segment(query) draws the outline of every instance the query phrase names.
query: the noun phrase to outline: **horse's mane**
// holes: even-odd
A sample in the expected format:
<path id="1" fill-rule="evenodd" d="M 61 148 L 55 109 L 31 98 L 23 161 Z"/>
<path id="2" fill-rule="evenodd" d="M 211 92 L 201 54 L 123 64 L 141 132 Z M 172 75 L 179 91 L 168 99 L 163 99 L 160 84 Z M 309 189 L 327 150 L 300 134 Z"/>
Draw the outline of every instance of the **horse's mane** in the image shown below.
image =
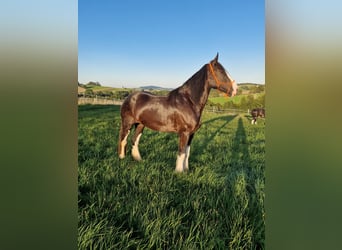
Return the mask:
<path id="1" fill-rule="evenodd" d="M 208 86 L 206 86 L 207 76 L 207 65 L 204 65 L 203 67 L 187 80 L 184 84 L 177 88 L 173 90 L 168 94 L 168 98 L 172 99 L 180 96 L 185 96 L 190 98 L 194 105 L 195 104 L 199 104 L 203 107 L 207 100 L 207 98 L 209 93 Z"/>

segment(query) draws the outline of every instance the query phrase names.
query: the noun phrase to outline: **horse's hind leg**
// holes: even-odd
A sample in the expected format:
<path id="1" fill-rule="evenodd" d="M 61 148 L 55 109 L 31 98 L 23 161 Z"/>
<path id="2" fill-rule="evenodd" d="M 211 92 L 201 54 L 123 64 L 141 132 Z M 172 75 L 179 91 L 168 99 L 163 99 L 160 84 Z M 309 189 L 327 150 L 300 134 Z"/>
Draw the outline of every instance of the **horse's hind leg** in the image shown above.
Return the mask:
<path id="1" fill-rule="evenodd" d="M 142 134 L 144 127 L 144 125 L 140 123 L 138 124 L 136 124 L 136 126 L 135 133 L 132 139 L 132 155 L 135 160 L 140 161 L 141 159 L 141 158 L 138 146 L 140 138 Z"/>
<path id="2" fill-rule="evenodd" d="M 188 171 L 189 167 L 187 166 L 189 166 L 188 162 L 190 154 L 190 147 L 194 134 L 191 134 L 188 140 L 188 141 L 185 152 L 185 158 L 184 167 L 184 171 Z"/>
<path id="3" fill-rule="evenodd" d="M 127 122 L 122 119 L 122 121 L 120 129 L 119 139 L 118 146 L 118 150 L 119 158 L 122 159 L 125 157 L 127 141 L 127 138 L 129 134 L 131 128 L 133 124 Z"/>
<path id="4" fill-rule="evenodd" d="M 183 172 L 189 166 L 186 166 L 185 162 L 187 157 L 187 153 L 190 153 L 190 148 L 186 147 L 191 145 L 188 145 L 189 139 L 189 133 L 186 133 L 184 132 L 179 135 L 179 146 L 177 158 L 175 171 L 178 172 Z"/>

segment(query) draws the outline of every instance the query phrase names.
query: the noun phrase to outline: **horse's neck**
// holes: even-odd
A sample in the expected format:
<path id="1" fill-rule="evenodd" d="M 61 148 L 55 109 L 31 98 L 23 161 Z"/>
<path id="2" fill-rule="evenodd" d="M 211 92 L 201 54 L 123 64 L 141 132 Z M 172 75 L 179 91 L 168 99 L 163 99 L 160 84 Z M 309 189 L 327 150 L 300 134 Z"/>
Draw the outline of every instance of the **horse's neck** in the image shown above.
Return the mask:
<path id="1" fill-rule="evenodd" d="M 208 99 L 208 97 L 210 92 L 210 88 L 207 81 L 207 75 L 205 66 L 203 66 L 201 70 L 200 70 L 196 73 L 187 81 L 180 87 L 177 89 L 179 94 L 182 94 L 188 97 L 196 109 L 199 113 L 202 113 L 204 107 Z"/>

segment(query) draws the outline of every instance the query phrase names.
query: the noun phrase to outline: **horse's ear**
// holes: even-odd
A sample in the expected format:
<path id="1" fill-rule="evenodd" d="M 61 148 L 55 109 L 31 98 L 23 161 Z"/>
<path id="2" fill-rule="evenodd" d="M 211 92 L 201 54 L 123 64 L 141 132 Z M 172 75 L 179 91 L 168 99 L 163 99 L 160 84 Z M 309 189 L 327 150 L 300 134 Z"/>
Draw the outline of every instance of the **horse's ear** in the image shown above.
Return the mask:
<path id="1" fill-rule="evenodd" d="M 217 63 L 218 62 L 218 58 L 219 54 L 217 53 L 216 57 L 210 62 L 213 63 Z"/>
<path id="2" fill-rule="evenodd" d="M 217 54 L 215 58 L 214 59 L 215 62 L 218 62 L 219 53 L 217 51 Z"/>

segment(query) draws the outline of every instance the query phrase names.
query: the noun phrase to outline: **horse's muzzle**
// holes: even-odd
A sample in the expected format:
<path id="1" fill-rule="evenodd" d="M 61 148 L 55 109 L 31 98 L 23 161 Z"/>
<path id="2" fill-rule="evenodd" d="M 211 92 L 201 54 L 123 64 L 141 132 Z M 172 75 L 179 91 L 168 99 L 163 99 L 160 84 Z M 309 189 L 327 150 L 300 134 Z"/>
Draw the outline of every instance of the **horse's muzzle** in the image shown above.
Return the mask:
<path id="1" fill-rule="evenodd" d="M 237 92 L 238 88 L 238 87 L 235 80 L 233 80 L 232 84 L 231 97 L 235 96 Z"/>

